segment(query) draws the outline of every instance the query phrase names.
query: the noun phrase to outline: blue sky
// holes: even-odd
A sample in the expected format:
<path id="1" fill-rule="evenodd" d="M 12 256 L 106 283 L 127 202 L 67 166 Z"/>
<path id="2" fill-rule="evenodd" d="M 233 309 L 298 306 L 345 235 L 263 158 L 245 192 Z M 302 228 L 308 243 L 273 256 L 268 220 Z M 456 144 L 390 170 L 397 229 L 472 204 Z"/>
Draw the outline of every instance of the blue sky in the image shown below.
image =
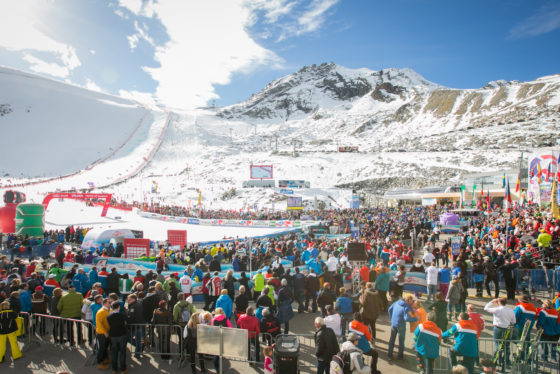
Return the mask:
<path id="1" fill-rule="evenodd" d="M 527 81 L 541 76 L 560 73 L 560 0 L 488 0 L 484 1 L 376 0 L 55 0 L 46 1 L 18 0 L 0 2 L 0 64 L 117 95 L 184 108 L 208 104 L 227 105 L 242 101 L 275 79 L 298 70 L 305 65 L 333 62 L 351 68 L 365 67 L 375 70 L 391 67 L 409 67 L 435 83 L 454 88 L 478 88 L 490 81 L 500 79 Z"/>

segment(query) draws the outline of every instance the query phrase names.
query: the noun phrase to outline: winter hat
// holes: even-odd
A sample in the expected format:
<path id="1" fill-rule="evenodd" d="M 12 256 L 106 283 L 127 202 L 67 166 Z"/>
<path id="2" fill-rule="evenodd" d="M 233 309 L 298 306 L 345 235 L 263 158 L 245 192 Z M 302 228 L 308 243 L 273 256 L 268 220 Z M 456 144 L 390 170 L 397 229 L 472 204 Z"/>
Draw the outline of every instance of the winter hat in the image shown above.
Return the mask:
<path id="1" fill-rule="evenodd" d="M 348 335 L 347 340 L 351 342 L 352 342 L 360 340 L 360 336 L 357 334 L 353 332 L 352 332 Z"/>

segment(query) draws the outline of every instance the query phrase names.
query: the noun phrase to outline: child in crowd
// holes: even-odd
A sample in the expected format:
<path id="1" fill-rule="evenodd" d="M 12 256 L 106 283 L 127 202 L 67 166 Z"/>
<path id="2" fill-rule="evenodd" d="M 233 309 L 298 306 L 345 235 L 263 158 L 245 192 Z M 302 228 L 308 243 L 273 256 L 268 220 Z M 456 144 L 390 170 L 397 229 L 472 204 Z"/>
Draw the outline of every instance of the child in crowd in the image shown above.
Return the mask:
<path id="1" fill-rule="evenodd" d="M 268 346 L 263 347 L 264 358 L 265 356 L 264 367 L 264 373 L 268 374 L 272 374 L 276 372 L 275 371 L 273 367 L 272 352 L 273 352 L 272 347 Z"/>
<path id="2" fill-rule="evenodd" d="M 427 321 L 427 313 L 425 309 L 423 307 L 420 301 L 416 299 L 413 304 L 412 307 L 414 311 L 414 315 L 417 319 L 417 321 L 411 322 L 410 323 L 410 333 L 414 333 L 418 325 Z"/>

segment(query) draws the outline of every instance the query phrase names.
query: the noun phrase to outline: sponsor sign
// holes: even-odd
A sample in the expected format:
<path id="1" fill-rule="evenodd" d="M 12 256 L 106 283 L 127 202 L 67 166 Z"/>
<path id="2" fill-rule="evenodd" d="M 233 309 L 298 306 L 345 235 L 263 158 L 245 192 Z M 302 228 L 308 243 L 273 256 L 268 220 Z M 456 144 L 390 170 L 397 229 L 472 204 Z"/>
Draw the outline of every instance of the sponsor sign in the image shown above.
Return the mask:
<path id="1" fill-rule="evenodd" d="M 124 238 L 124 250 L 125 258 L 137 258 L 143 256 L 149 256 L 150 252 L 150 239 L 140 239 L 138 238 L 132 239 Z"/>
<path id="2" fill-rule="evenodd" d="M 425 206 L 432 206 L 437 205 L 437 199 L 431 198 L 423 198 L 422 201 L 422 205 Z"/>
<path id="3" fill-rule="evenodd" d="M 452 248 L 451 254 L 454 256 L 459 255 L 460 253 L 461 244 L 462 238 L 461 236 L 455 236 L 451 238 L 451 250 Z"/>
<path id="4" fill-rule="evenodd" d="M 172 246 L 179 246 L 180 248 L 184 248 L 182 247 L 187 244 L 187 231 L 185 230 L 167 230 L 167 239 L 168 243 Z"/>
<path id="5" fill-rule="evenodd" d="M 280 189 L 280 193 L 283 194 L 293 194 L 294 192 L 294 190 L 290 189 Z"/>

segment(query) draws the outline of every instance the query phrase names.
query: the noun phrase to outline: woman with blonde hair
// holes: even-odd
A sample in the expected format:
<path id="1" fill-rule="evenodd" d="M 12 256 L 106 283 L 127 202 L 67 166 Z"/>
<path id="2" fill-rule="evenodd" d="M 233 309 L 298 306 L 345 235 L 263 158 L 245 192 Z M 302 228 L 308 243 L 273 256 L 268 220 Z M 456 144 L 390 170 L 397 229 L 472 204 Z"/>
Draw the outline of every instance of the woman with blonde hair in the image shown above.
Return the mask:
<path id="1" fill-rule="evenodd" d="M 16 333 L 18 329 L 16 320 L 18 316 L 18 314 L 10 309 L 10 304 L 6 300 L 0 304 L 0 363 L 3 362 L 6 349 L 6 339 L 10 343 L 13 361 L 23 357 L 18 345 Z"/>
<path id="2" fill-rule="evenodd" d="M 193 374 L 196 373 L 195 360 L 196 351 L 197 347 L 197 326 L 200 322 L 200 313 L 193 313 L 184 329 L 183 336 L 185 339 L 185 344 L 187 353 L 190 357 L 190 361 L 192 372 Z M 199 363 L 201 372 L 206 372 L 205 363 L 203 357 L 199 354 Z"/>

